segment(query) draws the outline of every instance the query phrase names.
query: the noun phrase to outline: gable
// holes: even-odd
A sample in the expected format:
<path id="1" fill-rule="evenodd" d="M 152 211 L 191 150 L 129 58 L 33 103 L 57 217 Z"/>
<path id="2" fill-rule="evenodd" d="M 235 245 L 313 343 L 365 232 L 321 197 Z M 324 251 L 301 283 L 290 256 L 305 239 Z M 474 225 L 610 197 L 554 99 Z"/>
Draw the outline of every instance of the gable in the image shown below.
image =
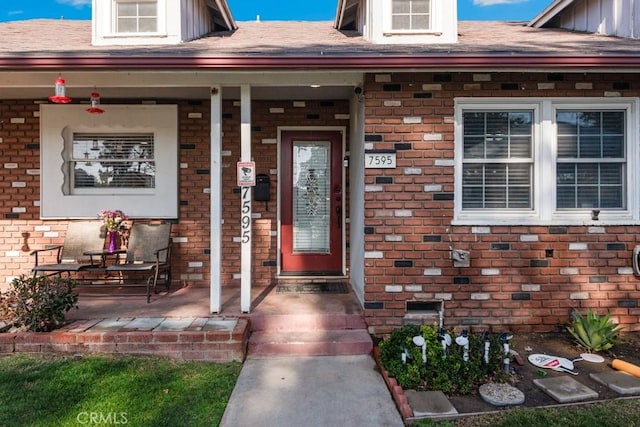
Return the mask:
<path id="1" fill-rule="evenodd" d="M 636 39 L 640 38 L 640 1 L 636 0 L 555 0 L 540 14 L 531 21 L 528 25 L 535 28 L 560 28 L 568 30 Z"/>
<path id="2" fill-rule="evenodd" d="M 92 35 L 92 44 L 97 46 L 120 45 L 164 45 L 175 44 L 196 39 L 210 33 L 218 31 L 232 31 L 237 27 L 225 0 L 93 0 Z"/>

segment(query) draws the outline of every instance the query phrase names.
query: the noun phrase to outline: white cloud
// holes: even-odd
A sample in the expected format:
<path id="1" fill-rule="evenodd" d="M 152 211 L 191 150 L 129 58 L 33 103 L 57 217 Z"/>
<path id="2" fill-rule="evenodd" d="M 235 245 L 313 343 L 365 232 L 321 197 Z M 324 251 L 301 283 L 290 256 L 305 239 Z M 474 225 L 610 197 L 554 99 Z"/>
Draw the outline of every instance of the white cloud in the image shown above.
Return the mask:
<path id="1" fill-rule="evenodd" d="M 86 6 L 90 6 L 92 2 L 92 0 L 56 0 L 56 2 L 63 4 L 65 4 L 80 8 Z"/>
<path id="2" fill-rule="evenodd" d="M 513 4 L 520 3 L 528 1 L 529 0 L 473 0 L 473 4 L 479 6 L 491 6 L 501 4 Z"/>

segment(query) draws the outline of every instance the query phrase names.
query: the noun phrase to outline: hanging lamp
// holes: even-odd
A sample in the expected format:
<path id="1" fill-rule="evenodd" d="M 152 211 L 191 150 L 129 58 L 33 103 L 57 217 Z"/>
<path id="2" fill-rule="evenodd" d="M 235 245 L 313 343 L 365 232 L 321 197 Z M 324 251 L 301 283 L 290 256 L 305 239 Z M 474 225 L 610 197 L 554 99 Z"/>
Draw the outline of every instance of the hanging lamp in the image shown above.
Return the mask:
<path id="1" fill-rule="evenodd" d="M 55 95 L 49 96 L 49 100 L 54 103 L 63 104 L 69 103 L 73 100 L 65 95 L 65 80 L 59 75 L 55 80 Z"/>

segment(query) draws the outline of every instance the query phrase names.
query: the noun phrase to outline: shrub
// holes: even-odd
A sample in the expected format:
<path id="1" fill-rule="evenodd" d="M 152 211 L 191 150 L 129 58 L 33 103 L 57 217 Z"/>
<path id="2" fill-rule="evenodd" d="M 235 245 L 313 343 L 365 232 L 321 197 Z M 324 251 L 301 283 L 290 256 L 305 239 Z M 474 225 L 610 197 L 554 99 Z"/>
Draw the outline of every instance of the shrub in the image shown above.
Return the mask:
<path id="1" fill-rule="evenodd" d="M 572 313 L 573 320 L 567 330 L 573 337 L 579 345 L 590 351 L 598 351 L 607 350 L 617 343 L 617 339 L 620 329 L 610 318 L 610 313 L 601 316 L 588 309 L 586 316 L 582 316 L 579 312 L 575 311 Z"/>
<path id="2" fill-rule="evenodd" d="M 454 342 L 445 353 L 435 327 L 427 325 L 420 326 L 407 325 L 394 331 L 389 338 L 379 343 L 381 363 L 388 373 L 397 380 L 399 385 L 406 389 L 431 390 L 440 390 L 448 394 L 458 394 L 463 395 L 471 393 L 481 384 L 491 381 L 505 381 L 511 377 L 503 370 L 504 353 L 502 343 L 498 335 L 483 336 L 472 334 L 468 335 L 469 341 L 468 360 L 464 361 L 464 349 Z M 426 342 L 427 352 L 427 363 L 423 362 L 421 347 L 414 344 L 413 340 L 414 336 L 422 336 Z M 484 360 L 485 338 L 489 341 L 489 364 Z M 402 362 L 402 355 L 406 351 L 406 362 Z M 456 334 L 450 333 L 454 340 Z"/>
<path id="3" fill-rule="evenodd" d="M 0 317 L 7 323 L 28 331 L 41 332 L 49 331 L 61 326 L 67 312 L 72 308 L 77 306 L 78 295 L 74 290 L 76 282 L 72 280 L 55 276 L 30 276 L 22 275 L 11 282 L 9 290 L 5 293 L 0 295 Z"/>

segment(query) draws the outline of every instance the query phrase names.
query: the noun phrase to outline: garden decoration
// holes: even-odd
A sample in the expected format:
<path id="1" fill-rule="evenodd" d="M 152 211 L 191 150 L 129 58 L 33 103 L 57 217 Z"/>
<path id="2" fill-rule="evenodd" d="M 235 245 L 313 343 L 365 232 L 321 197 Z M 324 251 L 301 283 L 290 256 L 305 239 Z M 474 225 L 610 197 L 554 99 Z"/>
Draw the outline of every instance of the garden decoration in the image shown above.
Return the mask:
<path id="1" fill-rule="evenodd" d="M 528 356 L 528 361 L 535 366 L 540 368 L 551 369 L 556 371 L 561 372 L 569 373 L 573 375 L 578 375 L 578 372 L 574 371 L 574 365 L 572 361 L 567 358 L 543 354 L 532 354 Z"/>
<path id="2" fill-rule="evenodd" d="M 401 359 L 404 365 L 405 363 L 406 365 L 407 359 L 411 357 L 407 349 L 404 349 L 402 353 L 401 354 Z"/>
<path id="3" fill-rule="evenodd" d="M 451 346 L 452 340 L 451 335 L 445 331 L 443 327 L 440 327 L 438 331 L 438 338 L 440 341 L 442 346 L 443 354 L 443 359 L 446 358 L 447 351 L 447 347 Z"/>
<path id="4" fill-rule="evenodd" d="M 469 339 L 467 330 L 465 329 L 466 330 L 462 330 L 461 334 L 457 337 L 456 337 L 455 341 L 459 346 L 463 347 L 463 360 L 466 362 L 470 361 L 469 360 Z"/>
<path id="5" fill-rule="evenodd" d="M 415 345 L 421 347 L 423 361 L 426 365 L 427 360 L 426 349 L 426 342 L 423 336 L 417 335 L 419 336 L 414 336 L 412 340 Z"/>
<path id="6" fill-rule="evenodd" d="M 508 374 L 510 371 L 510 359 L 511 353 L 510 349 L 509 342 L 513 337 L 512 335 L 507 335 L 506 333 L 502 333 L 499 338 L 503 345 L 503 351 L 504 355 L 503 366 L 504 372 Z"/>
<path id="7" fill-rule="evenodd" d="M 640 379 L 640 366 L 618 359 L 614 359 L 612 362 L 612 368 L 624 372 L 633 376 Z"/>
<path id="8" fill-rule="evenodd" d="M 485 330 L 482 334 L 482 338 L 484 341 L 484 360 L 487 365 L 489 362 L 490 342 L 489 338 L 490 338 L 489 332 Z"/>

